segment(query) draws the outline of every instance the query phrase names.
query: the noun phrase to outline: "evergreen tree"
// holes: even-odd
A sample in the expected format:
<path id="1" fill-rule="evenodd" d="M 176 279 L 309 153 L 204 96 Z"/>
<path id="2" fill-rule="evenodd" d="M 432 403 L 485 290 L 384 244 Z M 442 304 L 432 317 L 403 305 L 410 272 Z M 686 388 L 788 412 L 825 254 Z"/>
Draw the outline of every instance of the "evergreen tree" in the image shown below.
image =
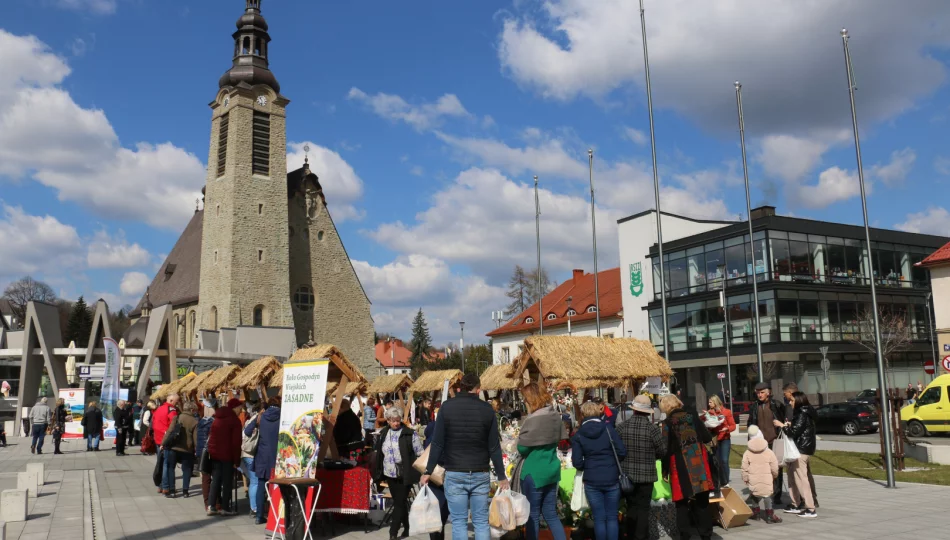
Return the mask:
<path id="1" fill-rule="evenodd" d="M 86 347 L 92 328 L 93 320 L 89 309 L 82 296 L 80 296 L 76 303 L 73 304 L 67 323 L 66 333 L 65 337 L 67 342 L 75 342 L 78 347 Z"/>
<path id="2" fill-rule="evenodd" d="M 516 265 L 508 285 L 508 291 L 505 295 L 512 300 L 505 308 L 505 317 L 510 319 L 527 309 L 530 304 L 527 293 L 529 287 L 527 275 L 524 270 L 520 265 Z"/>
<path id="3" fill-rule="evenodd" d="M 428 361 L 429 353 L 432 346 L 431 338 L 422 309 L 420 308 L 412 323 L 412 336 L 409 347 L 411 352 L 410 360 L 411 372 L 415 376 L 426 370 Z"/>

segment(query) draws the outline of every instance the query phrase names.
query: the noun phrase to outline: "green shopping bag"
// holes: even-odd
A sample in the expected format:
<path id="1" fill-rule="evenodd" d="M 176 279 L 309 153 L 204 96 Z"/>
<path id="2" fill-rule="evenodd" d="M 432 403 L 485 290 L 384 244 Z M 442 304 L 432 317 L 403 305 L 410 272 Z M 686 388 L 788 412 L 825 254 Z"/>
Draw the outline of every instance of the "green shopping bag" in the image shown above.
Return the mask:
<path id="1" fill-rule="evenodd" d="M 660 461 L 656 460 L 657 476 L 658 480 L 654 483 L 652 496 L 652 500 L 657 501 L 657 500 L 666 499 L 668 500 L 672 498 L 672 492 L 670 483 L 663 480 L 662 466 Z"/>

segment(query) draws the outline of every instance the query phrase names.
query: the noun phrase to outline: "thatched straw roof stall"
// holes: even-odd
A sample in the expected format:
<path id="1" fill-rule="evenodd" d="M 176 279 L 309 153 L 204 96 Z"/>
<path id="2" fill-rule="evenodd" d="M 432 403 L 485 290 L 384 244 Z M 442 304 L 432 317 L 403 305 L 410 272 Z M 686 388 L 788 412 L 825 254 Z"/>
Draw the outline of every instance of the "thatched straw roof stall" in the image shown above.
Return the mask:
<path id="1" fill-rule="evenodd" d="M 239 365 L 227 365 L 216 370 L 198 386 L 197 390 L 202 394 L 215 394 L 227 387 L 234 378 L 240 373 L 241 369 Z"/>
<path id="2" fill-rule="evenodd" d="M 215 370 L 209 370 L 199 374 L 195 377 L 190 379 L 186 384 L 181 387 L 179 393 L 190 397 L 198 393 L 199 386 L 213 374 Z"/>
<path id="3" fill-rule="evenodd" d="M 268 388 L 282 388 L 283 382 L 283 367 L 279 367 L 281 368 L 273 374 L 268 383 Z"/>
<path id="4" fill-rule="evenodd" d="M 358 381 L 347 383 L 345 394 L 351 396 L 360 394 L 366 389 L 367 383 Z M 326 392 L 327 396 L 332 395 L 339 386 L 339 382 L 332 382 L 327 385 Z"/>
<path id="5" fill-rule="evenodd" d="M 265 356 L 253 362 L 242 369 L 234 378 L 230 383 L 231 388 L 236 388 L 257 390 L 258 387 L 266 385 L 275 373 L 281 369 L 281 364 L 272 356 Z"/>
<path id="6" fill-rule="evenodd" d="M 162 387 L 150 396 L 150 399 L 165 399 L 172 394 L 179 393 L 181 388 L 195 378 L 197 374 L 189 373 L 187 375 L 175 381 L 161 386 Z"/>
<path id="7" fill-rule="evenodd" d="M 480 375 L 481 389 L 485 391 L 516 390 L 521 386 L 521 379 L 517 379 L 513 377 L 514 371 L 514 365 L 510 364 L 497 364 L 489 367 Z"/>
<path id="8" fill-rule="evenodd" d="M 406 390 L 412 386 L 413 382 L 409 375 L 405 374 L 392 374 L 378 377 L 367 387 L 367 392 L 372 395 L 380 393 L 395 393 Z"/>
<path id="9" fill-rule="evenodd" d="M 536 380 L 538 373 L 546 380 L 569 381 L 571 385 L 580 388 L 613 387 L 623 387 L 634 381 L 652 377 L 660 377 L 665 381 L 674 374 L 665 359 L 659 356 L 650 342 L 631 338 L 610 338 L 563 336 L 533 336 L 525 339 L 525 349 L 515 362 L 514 378 L 520 381 L 527 370 L 530 380 Z"/>
<path id="10" fill-rule="evenodd" d="M 338 348 L 333 345 L 327 344 L 319 344 L 313 347 L 298 349 L 291 357 L 288 361 L 330 359 L 328 375 L 328 381 L 339 381 L 344 374 L 349 382 L 359 381 L 364 383 L 368 382 L 366 378 L 355 365 L 348 360 Z"/>
<path id="11" fill-rule="evenodd" d="M 445 380 L 449 380 L 450 387 L 454 385 L 461 380 L 463 374 L 459 369 L 454 370 L 432 371 L 423 372 L 408 390 L 411 393 L 429 392 L 442 391 Z"/>

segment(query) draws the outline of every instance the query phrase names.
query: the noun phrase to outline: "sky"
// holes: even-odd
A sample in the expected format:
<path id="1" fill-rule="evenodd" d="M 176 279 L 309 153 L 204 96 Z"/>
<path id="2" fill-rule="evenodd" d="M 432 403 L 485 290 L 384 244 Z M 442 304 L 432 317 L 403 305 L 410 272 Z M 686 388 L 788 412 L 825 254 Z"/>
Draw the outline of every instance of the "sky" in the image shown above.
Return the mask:
<path id="1" fill-rule="evenodd" d="M 568 278 L 572 268 L 593 269 L 588 150 L 593 150 L 599 268 L 618 266 L 617 219 L 654 207 L 653 176 L 639 9 L 634 0 L 506 0 L 397 2 L 264 0 L 262 8 L 271 30 L 270 61 L 288 105 L 288 168 L 301 167 L 306 144 L 347 250 L 371 301 L 376 330 L 409 338 L 412 316 L 422 307 L 437 346 L 459 337 L 459 321 L 466 321 L 466 342 L 485 342 L 493 311 L 505 308 L 505 285 L 515 265 L 535 266 L 534 174 L 540 178 L 542 264 L 558 282 Z M 849 28 L 871 226 L 950 236 L 950 87 L 950 5 L 944 0 L 805 0 L 795 3 L 755 0 L 645 0 L 662 210 L 699 218 L 740 219 L 746 212 L 734 84 L 741 80 L 752 204 L 776 205 L 780 214 L 861 225 L 862 221 L 841 29 Z M 244 9 L 244 0 L 5 0 L 0 33 L 0 288 L 26 274 L 45 280 L 64 298 L 106 299 L 113 309 L 137 302 L 193 212 L 206 176 L 211 112 L 219 78 L 231 65 L 233 25 Z"/>

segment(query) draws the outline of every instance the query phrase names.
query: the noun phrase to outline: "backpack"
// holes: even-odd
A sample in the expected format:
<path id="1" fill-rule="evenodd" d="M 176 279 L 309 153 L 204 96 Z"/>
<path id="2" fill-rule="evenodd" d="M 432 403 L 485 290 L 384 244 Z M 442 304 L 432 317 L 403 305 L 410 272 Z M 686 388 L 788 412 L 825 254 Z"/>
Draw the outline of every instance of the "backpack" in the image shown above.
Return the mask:
<path id="1" fill-rule="evenodd" d="M 256 424 L 250 436 L 246 437 L 243 441 L 241 447 L 241 451 L 246 454 L 253 456 L 256 456 L 259 438 L 259 429 L 261 414 L 263 413 L 258 413 L 256 420 Z"/>
<path id="2" fill-rule="evenodd" d="M 181 426 L 178 415 L 172 421 L 165 434 L 162 441 L 162 446 L 166 447 L 170 447 L 177 442 L 181 434 Z"/>

